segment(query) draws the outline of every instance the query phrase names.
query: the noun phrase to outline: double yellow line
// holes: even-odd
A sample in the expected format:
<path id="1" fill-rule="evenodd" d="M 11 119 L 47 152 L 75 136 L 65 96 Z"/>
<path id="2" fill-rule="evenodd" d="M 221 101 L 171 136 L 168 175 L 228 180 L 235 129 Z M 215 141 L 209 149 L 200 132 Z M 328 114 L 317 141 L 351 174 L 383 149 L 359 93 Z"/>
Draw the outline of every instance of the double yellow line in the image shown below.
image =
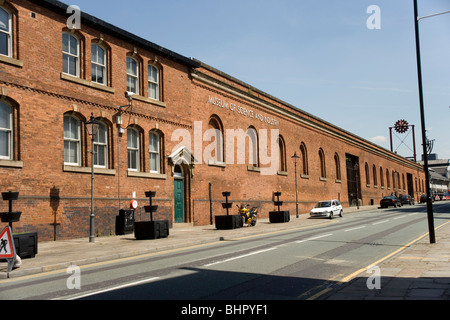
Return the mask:
<path id="1" fill-rule="evenodd" d="M 424 234 L 395 251 L 373 263 L 364 268 L 362 268 L 347 276 L 337 282 L 338 285 L 341 285 L 352 280 L 358 275 L 366 271 L 372 266 L 378 265 L 397 254 L 409 247 L 413 244 L 416 243 L 424 238 L 430 234 L 427 232 Z M 327 288 L 308 298 L 307 300 L 315 300 L 329 292 L 333 290 L 332 288 Z M 450 221 L 435 228 L 436 231 L 450 223 Z"/>

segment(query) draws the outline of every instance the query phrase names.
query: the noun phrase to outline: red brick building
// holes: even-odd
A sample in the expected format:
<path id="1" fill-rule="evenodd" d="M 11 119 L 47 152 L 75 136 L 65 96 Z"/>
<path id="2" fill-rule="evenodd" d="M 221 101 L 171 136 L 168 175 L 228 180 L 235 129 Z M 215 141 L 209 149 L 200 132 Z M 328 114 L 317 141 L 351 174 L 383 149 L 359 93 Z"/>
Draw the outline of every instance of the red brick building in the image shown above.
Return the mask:
<path id="1" fill-rule="evenodd" d="M 308 212 L 313 202 L 322 199 L 337 198 L 345 205 L 354 205 L 357 197 L 364 205 L 378 202 L 383 195 L 394 193 L 418 196 L 424 189 L 423 168 L 416 164 L 282 101 L 196 60 L 187 58 L 120 29 L 85 13 L 81 14 L 81 27 L 75 30 L 67 21 L 75 11 L 67 12 L 67 5 L 53 0 L 0 0 L 0 191 L 17 191 L 21 194 L 13 209 L 23 212 L 20 222 L 14 223 L 14 231 L 38 231 L 40 241 L 88 236 L 91 198 L 91 165 L 94 160 L 95 186 L 95 235 L 114 234 L 116 217 L 120 208 L 127 208 L 132 198 L 136 198 L 141 206 L 146 205 L 145 191 L 156 191 L 157 219 L 167 219 L 172 223 L 210 224 L 210 189 L 212 193 L 212 215 L 222 214 L 222 191 L 231 191 L 231 200 L 236 203 L 249 203 L 259 206 L 264 218 L 273 208 L 272 198 L 275 191 L 283 191 L 284 209 L 295 213 L 295 167 L 291 158 L 296 152 L 300 157 L 297 165 L 300 212 Z M 101 124 L 93 144 L 86 130 L 86 124 L 92 113 Z M 147 215 L 141 207 L 136 211 L 136 219 L 147 220 Z M 134 92 L 131 102 L 124 96 L 124 92 Z M 7 211 L 7 202 L 2 202 L 0 211 Z"/>

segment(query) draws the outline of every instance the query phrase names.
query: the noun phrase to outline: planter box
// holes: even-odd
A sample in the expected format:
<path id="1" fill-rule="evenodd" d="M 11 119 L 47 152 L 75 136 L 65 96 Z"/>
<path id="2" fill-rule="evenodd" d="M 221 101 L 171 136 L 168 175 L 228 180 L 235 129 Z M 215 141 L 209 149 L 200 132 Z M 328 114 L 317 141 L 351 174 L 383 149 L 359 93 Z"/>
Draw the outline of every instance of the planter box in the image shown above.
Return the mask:
<path id="1" fill-rule="evenodd" d="M 38 235 L 36 231 L 31 233 L 13 234 L 14 243 L 17 255 L 22 259 L 29 258 L 34 258 L 38 251 Z"/>
<path id="2" fill-rule="evenodd" d="M 125 210 L 123 209 L 119 211 L 119 216 L 116 216 L 116 235 L 119 235 L 132 234 L 134 230 L 134 210 Z"/>
<path id="3" fill-rule="evenodd" d="M 169 235 L 169 220 L 164 220 L 162 221 L 157 221 L 135 222 L 134 226 L 135 238 L 138 240 L 149 240 L 163 238 L 167 238 Z"/>
<path id="4" fill-rule="evenodd" d="M 1 222 L 6 223 L 19 222 L 22 212 L 2 212 L 4 213 L 0 213 L 1 221 Z"/>
<path id="5" fill-rule="evenodd" d="M 290 212 L 288 211 L 277 211 L 273 212 L 269 212 L 269 219 L 270 223 L 285 223 L 290 221 Z"/>
<path id="6" fill-rule="evenodd" d="M 18 200 L 19 192 L 2 192 L 2 194 L 3 200 L 8 201 L 14 201 Z"/>
<path id="7" fill-rule="evenodd" d="M 215 216 L 215 221 L 216 229 L 221 230 L 228 230 L 232 229 L 241 228 L 243 225 L 243 220 L 240 215 L 223 215 L 221 216 Z"/>

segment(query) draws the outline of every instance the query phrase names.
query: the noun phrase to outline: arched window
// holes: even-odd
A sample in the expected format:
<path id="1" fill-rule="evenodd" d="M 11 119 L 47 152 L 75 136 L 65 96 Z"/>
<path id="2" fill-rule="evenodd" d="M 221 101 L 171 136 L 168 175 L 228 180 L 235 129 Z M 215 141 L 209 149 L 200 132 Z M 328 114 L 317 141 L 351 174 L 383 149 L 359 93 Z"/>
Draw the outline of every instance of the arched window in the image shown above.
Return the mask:
<path id="1" fill-rule="evenodd" d="M 335 160 L 336 176 L 336 180 L 341 180 L 341 174 L 340 159 L 338 153 L 335 153 L 334 160 Z"/>
<path id="2" fill-rule="evenodd" d="M 159 68 L 154 65 L 150 64 L 148 67 L 148 78 L 149 94 L 149 98 L 156 100 L 160 100 L 160 72 Z"/>
<path id="3" fill-rule="evenodd" d="M 217 115 L 212 115 L 209 120 L 208 125 L 208 130 L 205 132 L 204 137 L 205 141 L 212 141 L 208 146 L 207 145 L 204 151 L 205 159 L 210 165 L 212 165 L 224 162 L 224 140 L 223 127 L 222 123 L 220 119 Z"/>
<path id="4" fill-rule="evenodd" d="M 250 165 L 254 167 L 259 167 L 258 137 L 256 129 L 253 127 L 249 127 L 246 133 L 246 137 L 248 137 L 249 144 L 248 147 L 248 153 L 249 159 L 248 157 L 249 165 Z"/>
<path id="5" fill-rule="evenodd" d="M 11 106 L 0 100 L 0 159 L 12 160 L 13 156 L 13 110 Z"/>
<path id="6" fill-rule="evenodd" d="M 302 175 L 307 176 L 309 175 L 308 162 L 308 156 L 307 149 L 305 143 L 302 142 L 300 146 L 300 149 L 302 161 Z"/>
<path id="7" fill-rule="evenodd" d="M 139 131 L 135 128 L 129 127 L 127 130 L 127 139 L 128 161 L 128 170 L 133 171 L 140 171 L 140 135 Z"/>
<path id="8" fill-rule="evenodd" d="M 390 180 L 389 171 L 390 170 L 386 169 L 386 176 L 387 188 L 390 188 Z"/>
<path id="9" fill-rule="evenodd" d="M 318 155 L 319 153 L 320 167 L 320 177 L 324 179 L 326 179 L 326 165 L 325 156 L 324 152 L 322 148 L 321 149 L 320 147 Z"/>
<path id="10" fill-rule="evenodd" d="M 156 131 L 150 131 L 149 138 L 149 150 L 150 168 L 150 172 L 153 173 L 160 173 L 162 172 L 161 167 L 162 159 L 161 155 L 163 154 L 162 151 L 162 134 Z"/>
<path id="11" fill-rule="evenodd" d="M 94 166 L 101 168 L 108 168 L 108 155 L 109 151 L 108 138 L 108 126 L 100 121 L 99 129 L 98 133 L 94 137 Z"/>
<path id="12" fill-rule="evenodd" d="M 80 40 L 74 35 L 65 31 L 62 38 L 63 44 L 63 73 L 76 77 L 80 77 Z"/>
<path id="13" fill-rule="evenodd" d="M 377 187 L 378 185 L 377 176 L 377 172 L 376 167 L 377 166 L 373 165 L 373 171 L 372 169 L 373 174 L 373 178 L 374 186 Z"/>
<path id="14" fill-rule="evenodd" d="M 380 167 L 380 180 L 381 186 L 383 189 L 385 185 L 384 184 L 384 174 L 383 169 L 384 168 Z"/>
<path id="15" fill-rule="evenodd" d="M 393 189 L 397 189 L 399 185 L 397 177 L 396 171 L 393 171 L 392 174 L 392 181 Z"/>
<path id="16" fill-rule="evenodd" d="M 12 14 L 0 6 L 0 54 L 8 57 L 12 57 L 13 52 L 12 47 L 12 41 L 13 37 L 12 30 Z"/>
<path id="17" fill-rule="evenodd" d="M 140 65 L 139 61 L 132 57 L 127 57 L 126 61 L 127 63 L 127 90 L 128 92 L 132 92 L 136 94 L 139 94 L 140 90 L 139 84 L 140 80 L 140 74 L 139 69 L 140 71 Z"/>
<path id="18" fill-rule="evenodd" d="M 91 46 L 91 81 L 103 85 L 107 85 L 108 74 L 107 73 L 107 50 L 102 46 L 94 42 Z"/>
<path id="19" fill-rule="evenodd" d="M 81 166 L 81 121 L 76 117 L 72 115 L 65 115 L 64 118 L 64 161 L 66 165 L 70 165 Z"/>
<path id="20" fill-rule="evenodd" d="M 369 186 L 370 184 L 370 174 L 369 167 L 368 163 L 365 163 L 365 171 L 366 181 L 366 185 Z"/>
<path id="21" fill-rule="evenodd" d="M 284 172 L 288 171 L 287 170 L 286 157 L 286 145 L 284 139 L 280 134 L 278 137 L 279 155 L 279 171 Z"/>

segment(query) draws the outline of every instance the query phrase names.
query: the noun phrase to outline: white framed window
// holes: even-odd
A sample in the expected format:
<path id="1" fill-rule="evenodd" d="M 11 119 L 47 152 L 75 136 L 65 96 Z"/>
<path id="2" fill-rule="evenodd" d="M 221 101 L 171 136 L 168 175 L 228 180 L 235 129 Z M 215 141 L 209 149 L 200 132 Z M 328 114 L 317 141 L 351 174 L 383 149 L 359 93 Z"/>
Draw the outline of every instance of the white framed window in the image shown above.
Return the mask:
<path id="1" fill-rule="evenodd" d="M 63 73 L 76 77 L 80 77 L 80 42 L 78 38 L 68 33 L 63 33 Z"/>
<path id="2" fill-rule="evenodd" d="M 107 85 L 107 59 L 106 50 L 98 44 L 91 44 L 91 81 L 103 85 Z"/>
<path id="3" fill-rule="evenodd" d="M 133 171 L 139 171 L 140 169 L 140 145 L 139 132 L 136 130 L 132 128 L 128 128 L 127 130 L 128 156 L 128 170 Z"/>
<path id="4" fill-rule="evenodd" d="M 108 168 L 108 127 L 104 123 L 100 123 L 98 133 L 94 137 L 94 166 L 100 168 Z"/>
<path id="5" fill-rule="evenodd" d="M 12 17 L 10 13 L 4 9 L 5 8 L 0 7 L 0 55 L 9 56 L 7 57 L 12 57 Z"/>
<path id="6" fill-rule="evenodd" d="M 64 118 L 64 161 L 66 165 L 70 165 L 81 166 L 81 123 L 79 119 L 73 116 L 69 115 L 65 115 Z"/>
<path id="7" fill-rule="evenodd" d="M 127 91 L 139 94 L 139 62 L 135 59 L 131 57 L 127 57 Z"/>
<path id="8" fill-rule="evenodd" d="M 249 127 L 246 133 L 246 137 L 248 137 L 249 144 L 248 153 L 248 160 L 250 165 L 254 167 L 259 167 L 259 156 L 258 135 L 256 129 L 253 127 Z"/>
<path id="9" fill-rule="evenodd" d="M 155 132 L 150 132 L 149 137 L 149 148 L 150 168 L 150 172 L 155 173 L 160 173 L 161 171 L 161 148 L 160 140 L 161 138 L 159 134 Z"/>
<path id="10" fill-rule="evenodd" d="M 153 65 L 149 65 L 148 70 L 148 76 L 149 94 L 149 98 L 156 100 L 160 100 L 160 73 L 159 69 L 155 66 Z"/>
<path id="11" fill-rule="evenodd" d="M 12 107 L 5 103 L 0 100 L 0 159 L 12 160 L 13 140 L 13 116 Z"/>

